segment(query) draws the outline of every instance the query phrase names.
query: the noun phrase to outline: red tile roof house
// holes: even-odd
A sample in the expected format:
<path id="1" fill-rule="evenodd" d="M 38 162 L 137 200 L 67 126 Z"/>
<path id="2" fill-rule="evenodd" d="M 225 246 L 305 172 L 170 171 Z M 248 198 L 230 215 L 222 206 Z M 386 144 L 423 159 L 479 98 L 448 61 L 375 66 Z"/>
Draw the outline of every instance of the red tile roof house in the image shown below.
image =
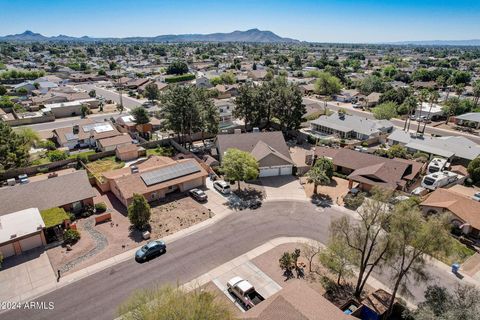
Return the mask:
<path id="1" fill-rule="evenodd" d="M 413 161 L 398 158 L 392 159 L 377 156 L 359 152 L 349 149 L 339 149 L 320 147 L 316 147 L 314 154 L 316 158 L 323 157 L 330 158 L 333 162 L 335 171 L 339 172 L 346 175 L 349 182 L 349 188 L 352 188 L 354 182 L 359 183 L 359 188 L 365 191 L 369 191 L 372 187 L 376 186 L 392 190 L 397 190 L 406 191 L 409 186 L 413 184 L 418 177 L 423 168 L 423 164 Z"/>
<path id="2" fill-rule="evenodd" d="M 259 167 L 259 177 L 277 176 L 284 175 L 291 175 L 294 163 L 290 156 L 289 149 L 284 139 L 282 132 L 253 132 L 251 133 L 245 133 L 223 134 L 217 135 L 216 142 L 217 151 L 221 162 L 223 156 L 228 149 L 234 148 L 251 153 L 254 158 L 258 161 Z"/>
<path id="3" fill-rule="evenodd" d="M 438 188 L 429 195 L 427 199 L 422 202 L 420 206 L 425 214 L 439 214 L 447 212 L 447 213 L 451 214 L 451 221 L 453 225 L 460 227 L 463 233 L 476 238 L 480 238 L 480 202 L 474 200 L 463 194 L 454 191 L 451 189 Z"/>
<path id="4" fill-rule="evenodd" d="M 141 194 L 150 202 L 165 198 L 168 194 L 176 191 L 183 192 L 196 187 L 204 186 L 208 172 L 194 159 L 186 159 L 174 160 L 168 157 L 152 156 L 143 162 L 133 167 L 127 167 L 103 173 L 99 186 L 104 192 L 111 191 L 119 200 L 124 206 L 128 207 L 132 199 L 134 193 Z"/>

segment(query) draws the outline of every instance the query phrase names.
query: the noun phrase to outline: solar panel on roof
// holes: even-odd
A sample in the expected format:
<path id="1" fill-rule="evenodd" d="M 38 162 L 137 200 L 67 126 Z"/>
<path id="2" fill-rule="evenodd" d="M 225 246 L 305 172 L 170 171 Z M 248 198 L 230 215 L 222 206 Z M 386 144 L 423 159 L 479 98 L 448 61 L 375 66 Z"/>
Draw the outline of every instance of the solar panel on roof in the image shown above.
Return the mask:
<path id="1" fill-rule="evenodd" d="M 195 173 L 200 172 L 200 168 L 195 162 L 189 161 L 175 164 L 175 165 L 155 170 L 141 174 L 141 178 L 147 186 L 149 186 L 181 177 L 191 174 Z"/>

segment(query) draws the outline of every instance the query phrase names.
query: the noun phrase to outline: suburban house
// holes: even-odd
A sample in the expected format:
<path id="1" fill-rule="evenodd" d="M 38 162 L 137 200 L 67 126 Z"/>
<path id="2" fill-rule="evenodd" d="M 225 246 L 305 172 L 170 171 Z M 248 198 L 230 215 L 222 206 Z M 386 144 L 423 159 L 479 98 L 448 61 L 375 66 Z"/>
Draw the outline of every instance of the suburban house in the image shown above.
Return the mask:
<path id="1" fill-rule="evenodd" d="M 279 319 L 312 320 L 353 320 L 358 318 L 348 315 L 343 312 L 319 293 L 310 287 L 302 281 L 288 283 L 279 291 L 261 303 L 242 314 L 242 319 L 249 320 L 275 320 Z"/>
<path id="2" fill-rule="evenodd" d="M 219 134 L 216 138 L 216 146 L 220 162 L 228 149 L 234 148 L 251 153 L 254 158 L 258 161 L 260 171 L 258 176 L 262 177 L 286 175 L 291 175 L 294 163 L 290 156 L 288 147 L 283 136 L 282 132 L 262 132 L 242 133 L 237 130 L 235 134 Z"/>
<path id="3" fill-rule="evenodd" d="M 116 157 L 122 161 L 129 161 L 137 159 L 139 156 L 141 147 L 137 146 L 136 144 L 130 143 L 131 144 L 126 144 L 118 146 L 115 147 L 115 153 Z"/>
<path id="4" fill-rule="evenodd" d="M 238 84 L 226 85 L 219 84 L 214 87 L 214 88 L 218 93 L 218 99 L 225 99 L 233 97 L 238 95 Z"/>
<path id="5" fill-rule="evenodd" d="M 339 102 L 345 102 L 347 103 L 354 102 L 356 101 L 359 94 L 359 93 L 357 90 L 353 89 L 345 89 L 347 90 L 342 90 L 340 94 L 335 95 L 335 100 Z"/>
<path id="6" fill-rule="evenodd" d="M 432 104 L 427 102 L 423 102 L 419 105 L 418 105 L 415 111 L 415 116 L 418 117 L 423 117 L 426 119 L 437 119 L 443 116 L 444 114 L 443 110 L 441 106 L 437 104 Z"/>
<path id="7" fill-rule="evenodd" d="M 472 113 L 468 113 L 457 116 L 455 116 L 455 123 L 460 126 L 467 126 L 472 127 L 478 129 L 480 129 L 480 113 L 478 112 L 470 112 Z"/>
<path id="8" fill-rule="evenodd" d="M 335 135 L 344 139 L 351 139 L 366 140 L 379 137 L 383 134 L 391 132 L 393 129 L 393 125 L 390 121 L 384 120 L 373 120 L 358 116 L 335 112 L 329 116 L 325 115 L 320 117 L 317 119 L 310 122 L 311 130 L 327 135 Z"/>
<path id="9" fill-rule="evenodd" d="M 215 107 L 218 109 L 219 113 L 220 120 L 219 125 L 220 128 L 224 128 L 228 127 L 232 125 L 234 119 L 232 114 L 235 107 L 235 105 L 233 101 L 229 99 L 227 100 L 216 100 L 218 99 L 214 100 Z"/>
<path id="10" fill-rule="evenodd" d="M 98 100 L 94 98 L 88 98 L 90 99 L 85 99 L 66 102 L 47 104 L 45 104 L 42 110 L 45 113 L 51 112 L 57 118 L 75 116 L 81 115 L 81 109 L 83 105 L 94 108 L 98 106 Z"/>
<path id="11" fill-rule="evenodd" d="M 366 96 L 365 101 L 367 107 L 372 107 L 378 104 L 380 100 L 381 93 L 375 92 L 373 92 Z"/>
<path id="12" fill-rule="evenodd" d="M 314 151 L 314 159 L 324 157 L 332 160 L 335 171 L 346 175 L 349 182 L 349 188 L 352 188 L 354 182 L 358 183 L 358 188 L 362 190 L 369 191 L 372 187 L 376 186 L 392 190 L 399 190 L 406 191 L 408 187 L 414 183 L 419 176 L 423 168 L 423 164 L 418 162 L 398 158 L 392 159 L 381 157 L 344 148 L 337 148 L 316 147 Z"/>
<path id="13" fill-rule="evenodd" d="M 422 202 L 420 206 L 425 214 L 439 214 L 447 212 L 452 214 L 452 224 L 460 228 L 464 234 L 472 236 L 476 238 L 480 237 L 480 202 L 476 201 L 465 195 L 455 191 L 453 188 L 450 189 L 438 188 L 430 194 L 427 199 Z"/>
<path id="14" fill-rule="evenodd" d="M 46 241 L 43 231 L 45 224 L 41 216 L 40 211 L 36 208 L 30 208 L 15 212 L 14 212 L 0 216 L 0 253 L 4 258 L 20 254 L 25 251 L 45 245 Z"/>
<path id="15" fill-rule="evenodd" d="M 203 76 L 197 77 L 195 81 L 198 88 L 208 89 L 213 87 L 212 83 L 211 83 L 209 78 L 205 76 L 201 75 Z"/>
<path id="16" fill-rule="evenodd" d="M 119 135 L 112 137 L 100 139 L 97 142 L 98 150 L 99 148 L 102 152 L 115 150 L 118 147 L 127 146 L 133 144 L 133 139 L 127 134 L 121 134 L 123 135 Z"/>
<path id="17" fill-rule="evenodd" d="M 37 208 L 41 211 L 42 210 L 59 207 L 71 212 L 79 212 L 87 205 L 93 205 L 93 199 L 95 193 L 89 181 L 87 174 L 85 170 L 79 170 L 72 173 L 60 174 L 62 175 L 51 174 L 38 181 L 32 181 L 25 184 L 21 184 L 0 188 L 0 215 L 8 214 L 30 208 Z"/>
<path id="18" fill-rule="evenodd" d="M 97 141 L 101 139 L 109 138 L 122 135 L 110 122 L 96 122 L 90 119 L 79 120 L 79 123 L 70 127 L 60 128 L 53 130 L 53 136 L 57 142 L 62 147 L 68 147 L 69 150 L 79 147 L 83 148 L 88 147 L 97 147 Z"/>
<path id="19" fill-rule="evenodd" d="M 396 130 L 386 138 L 389 145 L 399 144 L 407 148 L 411 152 L 415 152 L 419 151 L 432 156 L 438 156 L 443 157 L 451 161 L 455 160 L 459 160 L 460 162 L 467 163 L 480 155 L 480 145 L 477 144 L 465 137 L 459 136 L 454 136 L 434 137 L 427 135 L 418 135 L 400 130 Z"/>
<path id="20" fill-rule="evenodd" d="M 168 157 L 156 156 L 152 156 L 136 166 L 127 167 L 103 173 L 99 186 L 104 191 L 111 191 L 126 208 L 130 203 L 134 194 L 142 194 L 149 202 L 165 198 L 167 194 L 177 191 L 183 192 L 193 188 L 204 186 L 208 173 L 200 164 L 197 160 L 191 158 L 187 159 L 174 160 Z"/>

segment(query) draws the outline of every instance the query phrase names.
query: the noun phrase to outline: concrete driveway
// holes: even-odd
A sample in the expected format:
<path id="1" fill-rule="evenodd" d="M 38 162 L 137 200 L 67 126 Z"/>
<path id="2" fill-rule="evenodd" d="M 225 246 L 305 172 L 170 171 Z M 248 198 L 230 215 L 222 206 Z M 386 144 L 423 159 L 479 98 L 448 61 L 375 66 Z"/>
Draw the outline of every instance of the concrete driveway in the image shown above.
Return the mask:
<path id="1" fill-rule="evenodd" d="M 266 299 L 279 291 L 282 287 L 252 263 L 248 261 L 236 266 L 233 264 L 229 265 L 228 263 L 223 266 L 225 268 L 225 272 L 212 280 L 213 282 L 240 310 L 245 311 L 243 307 L 239 303 L 235 301 L 234 297 L 227 291 L 227 282 L 234 277 L 238 276 L 250 282 L 255 287 L 256 291 L 262 295 Z"/>
<path id="2" fill-rule="evenodd" d="M 41 249 L 34 249 L 17 256 L 6 258 L 0 271 L 0 301 L 8 301 L 16 297 L 32 293 L 34 291 L 41 291 L 42 288 L 50 286 L 56 282 L 56 276 L 47 254 L 45 250 Z"/>
<path id="3" fill-rule="evenodd" d="M 263 187 L 266 194 L 266 201 L 287 200 L 308 201 L 304 190 L 299 181 L 296 177 L 292 176 L 279 176 L 275 177 L 269 177 L 261 178 L 260 181 Z"/>

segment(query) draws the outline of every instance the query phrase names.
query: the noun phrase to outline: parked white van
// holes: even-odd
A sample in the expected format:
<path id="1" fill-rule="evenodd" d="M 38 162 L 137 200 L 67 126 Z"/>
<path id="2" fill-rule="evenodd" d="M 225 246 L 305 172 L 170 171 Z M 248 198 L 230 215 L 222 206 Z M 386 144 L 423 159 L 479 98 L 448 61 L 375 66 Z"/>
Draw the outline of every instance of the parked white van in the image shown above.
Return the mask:
<path id="1" fill-rule="evenodd" d="M 214 188 L 218 191 L 223 194 L 229 194 L 231 193 L 231 189 L 229 184 L 226 182 L 222 180 L 218 180 L 213 183 Z"/>

